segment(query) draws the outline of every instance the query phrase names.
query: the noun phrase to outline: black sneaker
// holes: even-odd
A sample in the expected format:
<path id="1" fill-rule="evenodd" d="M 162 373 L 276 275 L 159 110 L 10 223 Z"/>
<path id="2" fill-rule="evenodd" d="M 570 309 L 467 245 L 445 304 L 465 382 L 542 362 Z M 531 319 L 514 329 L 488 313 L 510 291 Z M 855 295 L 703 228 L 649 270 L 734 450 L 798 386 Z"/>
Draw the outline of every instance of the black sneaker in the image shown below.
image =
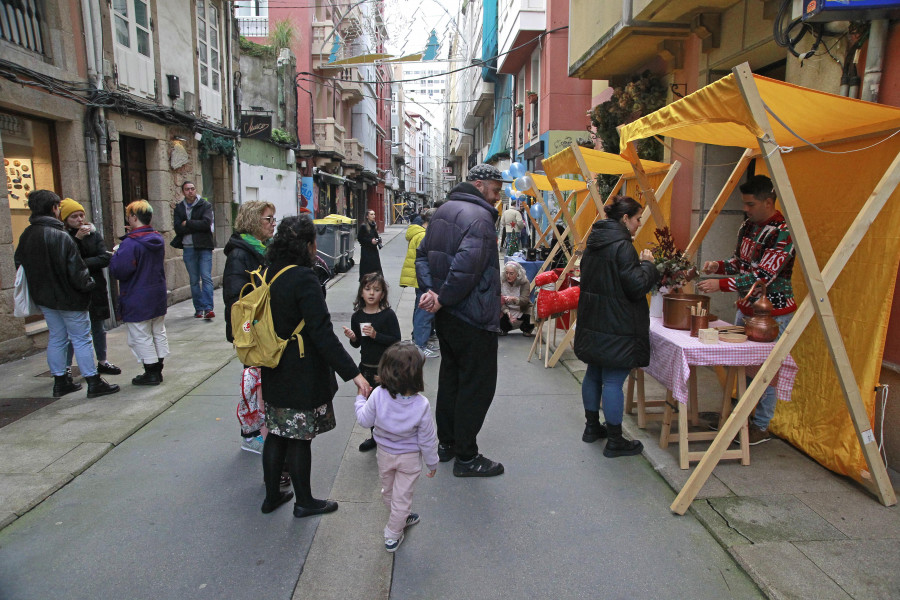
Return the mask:
<path id="1" fill-rule="evenodd" d="M 467 462 L 463 462 L 458 459 L 455 462 L 453 469 L 453 475 L 457 477 L 491 477 L 500 475 L 504 473 L 504 468 L 502 464 L 488 459 L 479 453 L 475 458 Z"/>
<path id="2" fill-rule="evenodd" d="M 377 442 L 372 438 L 368 438 L 361 443 L 358 448 L 360 452 L 366 452 L 375 449 L 377 446 Z"/>
<path id="3" fill-rule="evenodd" d="M 453 444 L 439 444 L 438 449 L 439 462 L 447 462 L 455 458 L 455 450 Z"/>

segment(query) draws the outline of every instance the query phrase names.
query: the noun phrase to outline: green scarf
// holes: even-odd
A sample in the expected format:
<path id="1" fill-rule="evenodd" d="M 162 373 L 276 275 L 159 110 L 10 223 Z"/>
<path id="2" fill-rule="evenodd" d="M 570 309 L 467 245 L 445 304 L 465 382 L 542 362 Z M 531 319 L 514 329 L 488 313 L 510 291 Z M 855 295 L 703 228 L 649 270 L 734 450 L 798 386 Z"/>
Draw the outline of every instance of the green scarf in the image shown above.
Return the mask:
<path id="1" fill-rule="evenodd" d="M 239 236 L 252 247 L 255 251 L 264 256 L 266 252 L 266 245 L 261 241 L 257 238 L 250 234 L 246 233 L 243 233 Z"/>

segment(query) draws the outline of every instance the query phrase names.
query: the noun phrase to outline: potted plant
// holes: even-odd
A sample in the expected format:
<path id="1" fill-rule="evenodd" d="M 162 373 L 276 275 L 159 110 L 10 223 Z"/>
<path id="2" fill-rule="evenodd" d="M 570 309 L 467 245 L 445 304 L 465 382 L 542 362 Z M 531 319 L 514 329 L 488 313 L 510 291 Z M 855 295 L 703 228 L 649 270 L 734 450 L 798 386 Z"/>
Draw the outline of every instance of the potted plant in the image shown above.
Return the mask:
<path id="1" fill-rule="evenodd" d="M 651 298 L 650 316 L 662 317 L 662 294 L 670 292 L 678 293 L 684 285 L 698 276 L 697 268 L 684 253 L 684 251 L 676 247 L 668 226 L 655 229 L 656 243 L 651 248 L 654 263 L 661 276 L 660 280 L 654 289 Z"/>
<path id="2" fill-rule="evenodd" d="M 518 116 L 522 116 L 524 111 L 524 105 L 521 103 L 517 103 L 514 107 L 515 114 L 518 118 Z"/>
<path id="3" fill-rule="evenodd" d="M 528 90 L 525 92 L 528 102 L 532 104 L 536 104 L 538 100 L 538 93 L 532 90 Z"/>

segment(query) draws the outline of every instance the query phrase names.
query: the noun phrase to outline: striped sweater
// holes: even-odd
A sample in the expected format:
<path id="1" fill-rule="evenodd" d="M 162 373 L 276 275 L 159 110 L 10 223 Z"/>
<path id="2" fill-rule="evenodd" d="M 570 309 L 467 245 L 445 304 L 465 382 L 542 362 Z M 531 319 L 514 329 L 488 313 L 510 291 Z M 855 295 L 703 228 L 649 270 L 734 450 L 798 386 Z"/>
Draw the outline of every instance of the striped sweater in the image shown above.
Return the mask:
<path id="1" fill-rule="evenodd" d="M 796 310 L 791 278 L 795 255 L 790 232 L 782 213 L 776 211 L 772 217 L 762 224 L 756 224 L 748 219 L 744 221 L 739 232 L 738 241 L 734 256 L 727 261 L 718 261 L 717 273 L 731 276 L 718 281 L 721 291 L 737 291 L 742 299 L 757 280 L 763 280 L 766 284 L 766 296 L 774 307 L 773 316 L 788 314 Z M 752 305 L 757 299 L 752 297 L 747 303 L 741 300 L 736 304 L 744 315 L 752 315 Z"/>

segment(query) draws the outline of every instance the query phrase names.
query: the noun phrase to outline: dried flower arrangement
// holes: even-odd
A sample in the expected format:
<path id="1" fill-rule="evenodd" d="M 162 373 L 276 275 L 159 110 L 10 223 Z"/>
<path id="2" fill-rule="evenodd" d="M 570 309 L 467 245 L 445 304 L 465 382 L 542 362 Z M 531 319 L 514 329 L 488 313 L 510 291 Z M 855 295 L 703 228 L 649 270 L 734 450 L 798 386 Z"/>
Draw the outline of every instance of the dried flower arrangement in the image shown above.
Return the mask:
<path id="1" fill-rule="evenodd" d="M 677 248 L 671 235 L 669 226 L 655 229 L 656 244 L 651 246 L 654 263 L 661 276 L 661 278 L 655 289 L 667 288 L 669 291 L 676 292 L 688 282 L 694 279 L 699 275 L 695 265 L 688 259 L 683 250 Z"/>

